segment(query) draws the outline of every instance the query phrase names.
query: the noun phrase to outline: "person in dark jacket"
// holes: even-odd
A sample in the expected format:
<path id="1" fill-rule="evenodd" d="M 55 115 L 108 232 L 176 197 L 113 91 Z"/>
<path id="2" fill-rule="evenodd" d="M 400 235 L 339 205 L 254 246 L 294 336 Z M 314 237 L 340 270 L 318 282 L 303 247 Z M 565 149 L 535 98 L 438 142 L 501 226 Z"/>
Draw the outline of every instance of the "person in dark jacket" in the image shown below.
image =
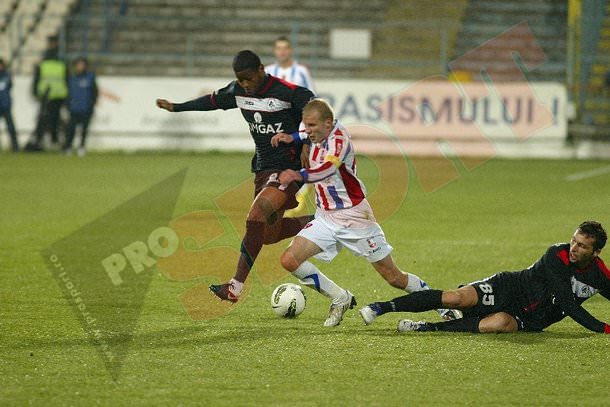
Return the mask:
<path id="1" fill-rule="evenodd" d="M 7 130 L 10 138 L 12 149 L 15 153 L 19 150 L 18 141 L 11 110 L 12 106 L 11 90 L 12 86 L 12 78 L 10 73 L 7 69 L 6 65 L 3 59 L 0 59 L 0 118 L 5 118 Z"/>
<path id="2" fill-rule="evenodd" d="M 68 108 L 70 115 L 70 120 L 67 128 L 65 145 L 63 149 L 65 153 L 70 154 L 77 126 L 80 126 L 81 134 L 80 145 L 78 151 L 79 156 L 85 155 L 86 151 L 85 146 L 89 123 L 93 114 L 98 95 L 98 91 L 97 87 L 95 74 L 89 70 L 89 65 L 87 59 L 83 57 L 78 57 L 73 64 L 73 73 L 70 77 L 68 83 L 69 94 L 68 99 Z"/>

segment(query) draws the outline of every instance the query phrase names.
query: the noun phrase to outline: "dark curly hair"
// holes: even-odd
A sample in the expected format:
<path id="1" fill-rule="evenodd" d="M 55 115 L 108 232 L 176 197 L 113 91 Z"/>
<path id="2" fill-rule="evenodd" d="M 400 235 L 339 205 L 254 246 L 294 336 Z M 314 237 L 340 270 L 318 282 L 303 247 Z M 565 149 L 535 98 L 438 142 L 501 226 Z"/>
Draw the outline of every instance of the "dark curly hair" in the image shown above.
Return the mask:
<path id="1" fill-rule="evenodd" d="M 261 61 L 258 55 L 252 51 L 248 50 L 242 50 L 234 57 L 232 65 L 234 72 L 240 72 L 248 70 L 257 71 L 261 65 Z"/>
<path id="2" fill-rule="evenodd" d="M 578 230 L 581 233 L 595 238 L 594 250 L 601 250 L 605 245 L 607 241 L 607 234 L 603 227 L 599 222 L 595 221 L 585 221 L 579 225 Z"/>

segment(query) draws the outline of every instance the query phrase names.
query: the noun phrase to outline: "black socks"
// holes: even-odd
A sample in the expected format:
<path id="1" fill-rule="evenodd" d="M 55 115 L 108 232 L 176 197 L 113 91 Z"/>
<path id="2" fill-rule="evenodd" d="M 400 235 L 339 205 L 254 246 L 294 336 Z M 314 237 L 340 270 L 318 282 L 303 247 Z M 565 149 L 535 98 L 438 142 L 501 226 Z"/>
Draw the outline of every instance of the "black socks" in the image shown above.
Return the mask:
<path id="1" fill-rule="evenodd" d="M 418 291 L 404 296 L 398 297 L 390 301 L 376 303 L 381 311 L 380 315 L 389 312 L 420 312 L 442 308 L 442 290 L 431 290 Z"/>
<path id="2" fill-rule="evenodd" d="M 459 319 L 450 321 L 434 323 L 426 323 L 426 331 L 434 331 L 457 332 L 463 332 L 480 333 L 479 328 L 479 323 L 481 318 L 477 317 L 467 317 Z"/>

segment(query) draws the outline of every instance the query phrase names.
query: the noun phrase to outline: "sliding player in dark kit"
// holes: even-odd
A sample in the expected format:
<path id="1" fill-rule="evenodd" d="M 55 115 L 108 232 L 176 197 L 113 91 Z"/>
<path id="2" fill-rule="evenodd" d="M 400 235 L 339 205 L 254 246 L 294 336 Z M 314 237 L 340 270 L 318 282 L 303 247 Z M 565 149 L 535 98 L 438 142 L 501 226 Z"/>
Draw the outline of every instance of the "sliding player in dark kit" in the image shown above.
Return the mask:
<path id="1" fill-rule="evenodd" d="M 296 218 L 283 218 L 284 211 L 298 205 L 294 195 L 302 185 L 296 182 L 285 185 L 279 184 L 278 175 L 285 169 L 300 170 L 308 160 L 309 149 L 307 145 L 301 146 L 296 143 L 280 145 L 276 147 L 271 145 L 271 138 L 277 133 L 287 133 L 297 137 L 303 108 L 314 96 L 310 90 L 289 83 L 265 73 L 259 57 L 251 51 L 245 50 L 239 52 L 232 61 L 236 79 L 223 88 L 211 94 L 180 104 L 172 103 L 164 99 L 158 99 L 156 103 L 158 107 L 173 112 L 223 110 L 239 108 L 249 127 L 250 132 L 255 144 L 255 152 L 252 162 L 252 170 L 255 174 L 255 197 L 246 219 L 246 232 L 241 245 L 240 254 L 235 275 L 228 283 L 209 286 L 213 293 L 221 299 L 236 302 L 243 288 L 244 283 L 263 244 L 271 244 L 296 235 L 314 216 L 304 216 Z"/>
<path id="2" fill-rule="evenodd" d="M 527 331 L 540 331 L 568 316 L 584 327 L 595 332 L 610 334 L 610 326 L 598 320 L 582 307 L 583 302 L 597 293 L 610 300 L 610 270 L 598 256 L 606 243 L 607 235 L 601 224 L 594 221 L 587 221 L 579 225 L 570 242 L 551 246 L 539 260 L 527 269 L 519 272 L 506 272 L 497 274 L 484 280 L 475 282 L 452 291 L 427 290 L 396 298 L 392 301 L 373 303 L 361 309 L 360 313 L 366 324 L 370 324 L 377 316 L 390 312 L 421 312 L 443 307 L 460 309 L 464 311 L 462 319 L 446 322 L 432 323 L 401 320 L 398 325 L 398 331 L 442 331 L 488 333 Z"/>

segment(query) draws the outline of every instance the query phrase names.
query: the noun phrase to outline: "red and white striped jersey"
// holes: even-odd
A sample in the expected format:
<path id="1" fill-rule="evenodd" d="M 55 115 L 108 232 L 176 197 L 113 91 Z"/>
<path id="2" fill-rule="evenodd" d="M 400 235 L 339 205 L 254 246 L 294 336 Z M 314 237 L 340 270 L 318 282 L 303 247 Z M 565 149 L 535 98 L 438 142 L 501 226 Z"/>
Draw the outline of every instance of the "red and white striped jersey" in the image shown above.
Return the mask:
<path id="1" fill-rule="evenodd" d="M 348 131 L 339 121 L 335 121 L 335 125 L 328 137 L 322 143 L 312 143 L 309 159 L 310 168 L 300 170 L 305 182 L 315 184 L 316 198 L 317 207 L 323 210 L 345 209 L 354 207 L 363 201 L 366 196 L 365 186 L 356 174 L 356 161 L 355 152 Z"/>

